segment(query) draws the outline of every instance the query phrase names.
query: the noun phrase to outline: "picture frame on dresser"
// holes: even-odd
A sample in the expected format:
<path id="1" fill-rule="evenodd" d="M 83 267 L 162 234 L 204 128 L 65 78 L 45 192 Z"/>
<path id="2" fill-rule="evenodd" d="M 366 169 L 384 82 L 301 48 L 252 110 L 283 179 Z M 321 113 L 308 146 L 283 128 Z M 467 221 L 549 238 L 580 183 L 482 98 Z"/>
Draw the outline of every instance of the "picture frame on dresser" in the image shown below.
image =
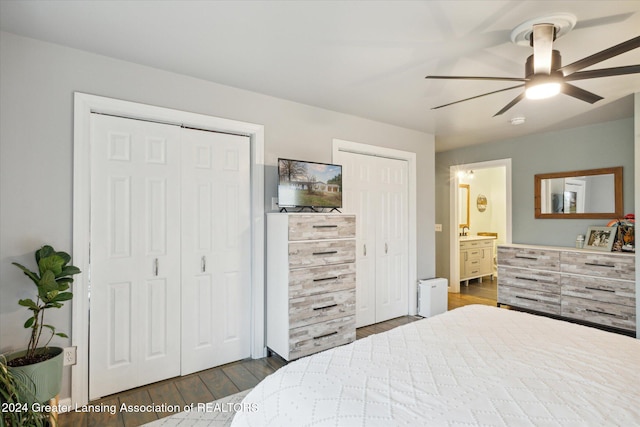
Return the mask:
<path id="1" fill-rule="evenodd" d="M 609 252 L 611 252 L 616 235 L 617 226 L 612 226 L 608 227 L 604 226 L 592 226 L 588 228 L 586 236 L 584 248 L 594 250 Z"/>

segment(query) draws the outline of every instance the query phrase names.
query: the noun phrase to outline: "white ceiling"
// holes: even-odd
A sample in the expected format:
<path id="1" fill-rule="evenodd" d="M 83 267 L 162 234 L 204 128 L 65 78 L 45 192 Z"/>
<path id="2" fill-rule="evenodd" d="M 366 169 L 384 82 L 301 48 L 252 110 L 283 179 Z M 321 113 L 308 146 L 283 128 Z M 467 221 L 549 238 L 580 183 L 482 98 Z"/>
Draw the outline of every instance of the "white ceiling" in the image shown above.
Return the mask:
<path id="1" fill-rule="evenodd" d="M 167 1 L 0 1 L 0 29 L 19 34 L 277 97 L 435 134 L 437 151 L 486 142 L 633 116 L 632 92 L 640 92 L 640 74 L 578 81 L 574 84 L 606 98 L 593 105 L 563 95 L 540 101 L 524 100 L 501 117 L 491 117 L 520 92 L 516 89 L 433 111 L 431 107 L 514 85 L 510 82 L 424 80 L 426 74 L 524 77 L 524 63 L 532 49 L 510 43 L 511 30 L 526 20 L 558 12 L 572 13 L 579 19 L 575 29 L 555 42 L 565 65 L 638 35 L 640 27 L 640 1 Z M 592 69 L 640 63 L 640 48 L 589 68 Z M 508 122 L 514 116 L 526 116 L 526 123 L 515 127 Z"/>

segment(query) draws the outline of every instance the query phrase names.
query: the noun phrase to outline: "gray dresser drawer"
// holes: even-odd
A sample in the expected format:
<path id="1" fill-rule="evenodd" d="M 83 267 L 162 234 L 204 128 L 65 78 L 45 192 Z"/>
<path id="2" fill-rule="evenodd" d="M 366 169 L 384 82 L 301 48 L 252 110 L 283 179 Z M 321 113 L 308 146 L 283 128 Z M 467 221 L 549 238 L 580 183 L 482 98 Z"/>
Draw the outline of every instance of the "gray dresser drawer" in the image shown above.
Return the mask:
<path id="1" fill-rule="evenodd" d="M 485 239 L 481 240 L 460 240 L 460 250 L 475 249 L 483 248 L 492 247 L 495 239 Z"/>
<path id="2" fill-rule="evenodd" d="M 635 280 L 635 256 L 607 254 L 609 253 L 599 253 L 572 251 L 563 251 L 561 255 L 561 271 L 567 273 L 628 280 Z"/>
<path id="3" fill-rule="evenodd" d="M 561 310 L 560 299 L 560 293 L 549 293 L 535 290 L 509 286 L 500 284 L 498 288 L 498 303 L 551 314 L 560 315 Z"/>
<path id="4" fill-rule="evenodd" d="M 345 316 L 351 316 L 355 315 L 355 289 L 321 294 L 289 299 L 289 316 L 290 328 L 295 328 L 315 323 L 334 319 Z"/>
<path id="5" fill-rule="evenodd" d="M 625 281 L 610 280 L 603 278 L 580 276 L 572 276 L 564 275 L 561 280 L 562 296 L 576 297 L 594 301 L 599 301 L 616 304 L 619 304 L 631 307 L 635 307 L 635 282 Z"/>
<path id="6" fill-rule="evenodd" d="M 528 289 L 546 292 L 554 294 L 560 294 L 561 289 L 560 282 L 560 273 L 537 270 L 530 270 L 526 269 L 509 267 L 510 268 L 498 267 L 498 277 L 499 289 L 503 286 L 507 286 Z"/>
<path id="7" fill-rule="evenodd" d="M 319 214 L 311 214 L 307 215 L 291 215 L 289 218 L 289 241 L 310 240 L 327 239 L 350 238 L 355 237 L 356 230 L 355 217 L 354 215 L 347 216 L 343 215 Z"/>
<path id="8" fill-rule="evenodd" d="M 355 340 L 356 336 L 355 327 L 355 316 L 348 316 L 336 319 L 304 326 L 290 330 L 289 349 L 290 360 L 295 359 L 321 351 L 340 345 L 349 343 Z"/>
<path id="9" fill-rule="evenodd" d="M 356 267 L 354 262 L 342 264 L 333 264 L 324 266 L 290 270 L 289 275 L 289 298 L 296 298 L 308 295 L 312 295 L 355 288 L 356 272 Z"/>
<path id="10" fill-rule="evenodd" d="M 563 296 L 562 301 L 562 316 L 566 317 L 618 328 L 631 331 L 636 331 L 636 322 L 635 307 L 630 307 L 625 305 L 615 304 L 600 301 L 596 301 L 568 296 Z"/>
<path id="11" fill-rule="evenodd" d="M 351 239 L 349 240 L 333 240 L 321 241 L 299 242 L 289 243 L 289 248 L 288 252 L 289 258 L 289 268 L 309 267 L 343 263 L 355 262 L 355 240 Z"/>
<path id="12" fill-rule="evenodd" d="M 520 267 L 552 271 L 560 271 L 560 251 L 531 248 L 506 247 L 498 247 L 498 265 Z"/>

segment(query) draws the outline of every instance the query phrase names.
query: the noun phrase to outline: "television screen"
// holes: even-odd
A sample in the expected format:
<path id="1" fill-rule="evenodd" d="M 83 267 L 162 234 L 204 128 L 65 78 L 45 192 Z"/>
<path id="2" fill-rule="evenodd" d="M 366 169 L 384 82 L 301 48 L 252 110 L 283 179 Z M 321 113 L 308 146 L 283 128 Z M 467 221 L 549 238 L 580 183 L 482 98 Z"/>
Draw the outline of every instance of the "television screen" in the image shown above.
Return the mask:
<path id="1" fill-rule="evenodd" d="M 279 178 L 278 193 L 278 202 L 280 207 L 306 207 L 329 208 L 342 208 L 342 165 L 337 165 L 286 159 L 278 159 L 278 174 Z"/>

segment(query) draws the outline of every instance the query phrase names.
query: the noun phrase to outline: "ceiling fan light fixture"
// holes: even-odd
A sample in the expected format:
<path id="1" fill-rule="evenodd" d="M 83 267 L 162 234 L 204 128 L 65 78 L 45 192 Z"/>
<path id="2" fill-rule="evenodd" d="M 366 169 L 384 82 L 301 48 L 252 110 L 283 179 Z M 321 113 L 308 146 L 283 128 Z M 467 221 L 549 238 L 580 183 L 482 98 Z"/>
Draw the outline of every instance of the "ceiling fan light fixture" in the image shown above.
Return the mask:
<path id="1" fill-rule="evenodd" d="M 544 99 L 552 97 L 560 93 L 561 85 L 559 82 L 544 82 L 536 85 L 532 85 L 526 88 L 525 92 L 525 96 L 529 99 L 535 100 L 538 99 Z"/>

